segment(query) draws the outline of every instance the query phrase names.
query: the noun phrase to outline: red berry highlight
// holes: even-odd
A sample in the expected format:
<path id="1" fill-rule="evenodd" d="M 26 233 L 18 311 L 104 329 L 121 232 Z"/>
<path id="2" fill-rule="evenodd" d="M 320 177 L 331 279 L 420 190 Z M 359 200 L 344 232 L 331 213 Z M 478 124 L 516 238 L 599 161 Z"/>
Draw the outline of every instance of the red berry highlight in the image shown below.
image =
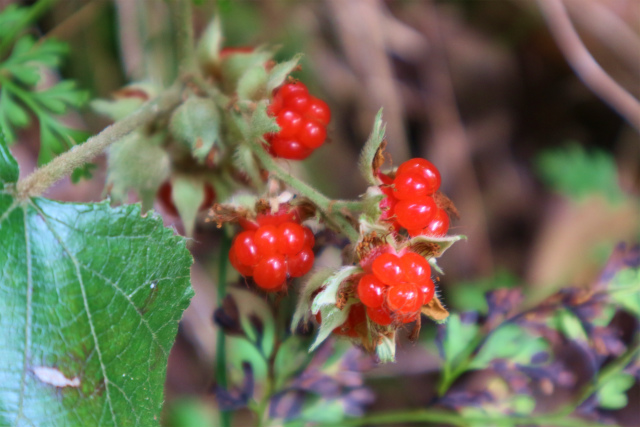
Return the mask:
<path id="1" fill-rule="evenodd" d="M 405 281 L 399 257 L 389 253 L 385 253 L 375 259 L 372 264 L 372 270 L 376 277 L 382 282 L 388 285 L 393 285 Z"/>
<path id="2" fill-rule="evenodd" d="M 367 274 L 360 279 L 357 289 L 358 297 L 365 306 L 370 307 L 378 307 L 383 305 L 386 288 L 385 284 L 380 281 L 374 274 Z"/>
<path id="3" fill-rule="evenodd" d="M 410 283 L 402 283 L 390 288 L 385 299 L 390 310 L 404 314 L 414 313 L 419 310 L 422 305 L 423 297 L 417 285 Z"/>
<path id="4" fill-rule="evenodd" d="M 255 266 L 253 273 L 254 279 L 257 285 L 267 290 L 278 289 L 284 284 L 287 275 L 285 259 L 282 255 L 275 255 L 270 257 L 264 258 Z"/>
<path id="5" fill-rule="evenodd" d="M 432 197 L 428 197 L 416 199 L 399 201 L 395 207 L 395 212 L 397 221 L 403 228 L 410 229 L 417 229 L 426 227 L 434 217 L 437 209 L 437 207 Z"/>

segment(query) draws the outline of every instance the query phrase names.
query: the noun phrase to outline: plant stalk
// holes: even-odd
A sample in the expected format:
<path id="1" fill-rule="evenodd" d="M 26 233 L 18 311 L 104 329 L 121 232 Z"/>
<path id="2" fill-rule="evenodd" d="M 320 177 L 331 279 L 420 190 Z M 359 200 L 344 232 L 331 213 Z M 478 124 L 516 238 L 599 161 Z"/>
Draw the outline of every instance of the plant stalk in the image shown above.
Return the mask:
<path id="1" fill-rule="evenodd" d="M 303 196 L 307 197 L 321 212 L 327 221 L 333 224 L 340 232 L 344 234 L 354 243 L 358 241 L 360 236 L 358 232 L 343 214 L 332 209 L 333 201 L 304 182 L 298 179 L 285 171 L 257 141 L 248 141 L 252 150 L 266 169 L 280 180 L 295 190 Z"/>
<path id="2" fill-rule="evenodd" d="M 40 195 L 56 182 L 69 175 L 77 168 L 88 162 L 101 153 L 110 145 L 118 141 L 136 129 L 151 122 L 160 116 L 174 109 L 181 101 L 182 85 L 177 85 L 172 87 L 155 99 L 145 104 L 129 116 L 105 128 L 102 132 L 88 139 L 85 143 L 73 147 L 68 151 L 55 158 L 49 163 L 38 169 L 17 184 L 17 198 L 21 200 Z"/>

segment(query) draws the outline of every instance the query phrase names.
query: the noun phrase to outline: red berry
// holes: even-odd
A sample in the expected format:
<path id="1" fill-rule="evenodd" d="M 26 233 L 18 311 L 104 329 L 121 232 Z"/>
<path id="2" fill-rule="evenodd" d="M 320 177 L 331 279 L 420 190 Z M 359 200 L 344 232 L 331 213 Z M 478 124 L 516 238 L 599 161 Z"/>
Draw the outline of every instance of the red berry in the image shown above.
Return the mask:
<path id="1" fill-rule="evenodd" d="M 280 130 L 277 135 L 279 137 L 283 139 L 291 138 L 295 137 L 301 128 L 303 123 L 303 120 L 299 113 L 289 109 L 284 109 L 279 112 L 276 118 L 276 121 L 280 128 Z"/>
<path id="2" fill-rule="evenodd" d="M 424 198 L 408 200 L 402 200 L 397 203 L 395 207 L 395 212 L 398 223 L 403 227 L 411 230 L 426 227 L 431 221 L 435 215 L 437 207 L 432 197 L 425 197 Z"/>
<path id="3" fill-rule="evenodd" d="M 305 235 L 305 239 L 304 246 L 306 246 L 310 248 L 313 248 L 315 244 L 315 237 L 312 230 L 311 229 L 307 227 L 303 227 L 304 229 Z"/>
<path id="4" fill-rule="evenodd" d="M 306 146 L 311 149 L 316 149 L 320 147 L 324 142 L 327 136 L 325 127 L 317 121 L 313 120 L 305 120 L 302 125 L 300 130 L 298 134 L 298 138 L 302 144 Z"/>
<path id="5" fill-rule="evenodd" d="M 299 94 L 292 95 L 284 98 L 284 108 L 293 110 L 302 114 L 308 107 L 310 100 L 310 95 L 307 93 L 297 93 Z"/>
<path id="6" fill-rule="evenodd" d="M 261 257 L 269 256 L 275 254 L 277 251 L 278 245 L 277 247 L 278 235 L 277 228 L 273 225 L 264 225 L 259 228 L 255 233 L 254 239 L 258 252 Z"/>
<path id="7" fill-rule="evenodd" d="M 295 255 L 302 250 L 305 242 L 305 235 L 304 228 L 299 224 L 292 222 L 287 222 L 280 225 L 277 230 L 277 238 L 278 236 L 277 246 L 278 252 L 284 255 Z"/>
<path id="8" fill-rule="evenodd" d="M 374 274 L 367 274 L 360 279 L 357 289 L 358 297 L 365 306 L 372 307 L 378 307 L 382 305 L 384 301 L 384 295 L 386 288 L 385 284 L 380 281 Z"/>
<path id="9" fill-rule="evenodd" d="M 300 277 L 304 275 L 310 271 L 313 265 L 314 259 L 314 254 L 310 247 L 305 246 L 302 250 L 295 255 L 288 257 L 287 264 L 288 268 L 288 272 L 291 277 Z"/>
<path id="10" fill-rule="evenodd" d="M 276 136 L 271 142 L 271 146 L 274 152 L 277 157 L 295 160 L 304 160 L 314 151 L 309 148 L 295 139 L 287 139 Z"/>
<path id="11" fill-rule="evenodd" d="M 372 264 L 372 271 L 379 280 L 388 285 L 393 285 L 405 281 L 400 260 L 397 256 L 386 252 L 375 259 Z"/>
<path id="12" fill-rule="evenodd" d="M 254 231 L 244 231 L 237 236 L 233 244 L 232 249 L 235 250 L 235 253 L 239 262 L 245 265 L 250 266 L 257 264 L 260 259 L 257 247 L 253 238 L 255 233 Z"/>
<path id="13" fill-rule="evenodd" d="M 432 163 L 425 159 L 419 158 L 413 158 L 400 165 L 395 175 L 401 175 L 411 173 L 415 173 L 424 177 L 427 182 L 427 187 L 428 189 L 427 194 L 433 194 L 439 189 L 441 182 L 441 177 L 439 171 Z"/>
<path id="14" fill-rule="evenodd" d="M 393 311 L 403 314 L 414 313 L 421 308 L 423 297 L 417 285 L 410 283 L 402 283 L 392 287 L 388 290 L 386 299 L 388 307 Z"/>
<path id="15" fill-rule="evenodd" d="M 311 96 L 305 112 L 305 116 L 312 118 L 318 121 L 326 126 L 330 122 L 331 116 L 331 112 L 329 106 L 322 100 L 318 98 Z"/>
<path id="16" fill-rule="evenodd" d="M 267 114 L 272 117 L 277 115 L 283 108 L 284 104 L 284 101 L 281 95 L 277 94 L 276 94 L 267 108 Z"/>
<path id="17" fill-rule="evenodd" d="M 434 217 L 424 230 L 423 229 L 422 234 L 429 236 L 436 237 L 441 237 L 445 236 L 449 228 L 450 220 L 448 214 L 442 208 L 438 208 Z"/>
<path id="18" fill-rule="evenodd" d="M 384 306 L 376 307 L 377 308 L 367 307 L 366 310 L 367 314 L 370 320 L 378 324 L 383 326 L 390 325 L 393 321 L 393 320 L 388 311 Z"/>
<path id="19" fill-rule="evenodd" d="M 427 281 L 430 281 L 431 269 L 429 262 L 425 258 L 414 252 L 407 252 L 400 259 L 403 271 L 408 282 L 417 284 L 421 284 Z"/>
<path id="20" fill-rule="evenodd" d="M 253 277 L 257 285 L 262 288 L 268 290 L 277 290 L 286 280 L 287 271 L 284 257 L 280 255 L 274 255 L 274 256 L 263 258 L 254 268 Z"/>
<path id="21" fill-rule="evenodd" d="M 229 260 L 232 265 L 241 275 L 246 276 L 253 276 L 253 267 L 242 264 L 238 259 L 234 248 L 233 246 L 229 252 Z"/>
<path id="22" fill-rule="evenodd" d="M 288 83 L 283 85 L 277 90 L 276 94 L 281 96 L 284 98 L 288 98 L 288 97 L 300 94 L 304 94 L 308 93 L 307 86 L 300 82 L 294 82 L 292 83 Z"/>
<path id="23" fill-rule="evenodd" d="M 427 180 L 421 175 L 414 173 L 407 173 L 403 174 L 398 174 L 394 181 L 394 196 L 400 200 L 415 199 L 423 197 L 427 195 L 429 189 Z"/>
<path id="24" fill-rule="evenodd" d="M 419 287 L 423 297 L 422 305 L 426 305 L 427 304 L 434 298 L 435 292 L 435 285 L 431 279 L 429 279 L 429 280 L 420 284 Z"/>

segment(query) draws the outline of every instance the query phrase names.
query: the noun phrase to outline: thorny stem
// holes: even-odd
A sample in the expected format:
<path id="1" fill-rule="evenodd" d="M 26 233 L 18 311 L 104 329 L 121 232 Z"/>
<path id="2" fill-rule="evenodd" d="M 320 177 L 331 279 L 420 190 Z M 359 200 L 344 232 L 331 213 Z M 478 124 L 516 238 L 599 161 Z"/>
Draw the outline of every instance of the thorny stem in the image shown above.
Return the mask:
<path id="1" fill-rule="evenodd" d="M 112 124 L 96 135 L 88 139 L 85 143 L 75 146 L 70 150 L 55 158 L 49 163 L 35 171 L 23 180 L 19 181 L 17 185 L 17 198 L 23 200 L 29 197 L 39 196 L 52 185 L 59 180 L 71 174 L 73 170 L 88 162 L 101 153 L 111 144 L 118 141 L 136 129 L 151 122 L 161 115 L 170 111 L 181 102 L 181 85 L 176 85 L 169 89 L 157 98 L 145 104 L 129 116 Z"/>
<path id="2" fill-rule="evenodd" d="M 359 233 L 342 213 L 333 208 L 333 201 L 304 182 L 298 179 L 287 172 L 266 152 L 259 142 L 254 140 L 248 142 L 251 148 L 254 153 L 269 172 L 277 177 L 278 179 L 294 189 L 303 196 L 307 197 L 321 212 L 327 221 L 331 222 L 339 231 L 347 236 L 354 243 L 358 241 L 359 237 Z"/>
<path id="3" fill-rule="evenodd" d="M 220 245 L 220 250 L 218 270 L 217 297 L 218 306 L 221 306 L 226 295 L 227 279 L 228 254 L 231 244 L 231 240 L 226 231 L 228 230 L 223 230 Z M 220 326 L 217 330 L 216 345 L 216 364 L 215 368 L 216 374 L 216 380 L 219 387 L 226 390 L 228 386 L 226 367 L 226 346 L 225 335 L 223 330 Z M 232 411 L 220 410 L 220 422 L 221 427 L 231 427 Z"/>
<path id="4" fill-rule="evenodd" d="M 358 418 L 341 420 L 340 427 L 354 427 L 366 425 L 384 425 L 402 423 L 414 423 L 422 425 L 426 423 L 441 424 L 464 427 L 471 425 L 481 425 L 503 427 L 535 425 L 541 425 L 561 427 L 607 427 L 603 424 L 596 423 L 577 418 L 569 418 L 562 416 L 549 416 L 545 415 L 520 417 L 516 416 L 483 416 L 479 415 L 467 416 L 451 412 L 436 410 L 418 410 L 414 411 L 396 411 L 370 415 Z M 315 427 L 334 427 L 334 423 L 315 424 Z"/>

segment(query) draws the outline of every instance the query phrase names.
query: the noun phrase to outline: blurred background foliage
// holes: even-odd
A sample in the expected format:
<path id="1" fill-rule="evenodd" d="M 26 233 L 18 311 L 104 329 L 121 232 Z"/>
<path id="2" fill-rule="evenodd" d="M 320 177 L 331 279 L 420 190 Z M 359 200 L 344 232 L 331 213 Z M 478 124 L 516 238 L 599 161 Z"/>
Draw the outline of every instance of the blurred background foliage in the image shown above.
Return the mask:
<path id="1" fill-rule="evenodd" d="M 500 287 L 522 290 L 524 306 L 531 306 L 569 285 L 587 289 L 596 283 L 616 245 L 640 243 L 640 138 L 637 131 L 582 83 L 568 65 L 534 1 L 420 0 L 338 0 L 292 1 L 195 0 L 194 32 L 199 35 L 217 10 L 224 26 L 225 46 L 279 45 L 278 61 L 303 51 L 302 70 L 295 75 L 330 103 L 334 119 L 329 130 L 330 142 L 306 161 L 288 165 L 293 171 L 333 198 L 357 197 L 366 187 L 355 166 L 360 147 L 367 138 L 376 111 L 383 106 L 390 152 L 396 165 L 410 157 L 425 157 L 437 165 L 443 175 L 443 191 L 454 201 L 461 215 L 451 231 L 469 236 L 467 242 L 454 246 L 440 262 L 445 273 L 438 287 L 454 316 L 438 341 L 447 363 L 458 364 L 455 358 L 484 322 L 468 318 L 469 310 L 484 319 L 491 315 L 484 294 Z M 165 85 L 172 80 L 175 60 L 169 7 L 162 0 L 66 0 L 57 2 L 41 17 L 33 34 L 69 43 L 58 72 L 47 75 L 45 86 L 71 79 L 92 98 L 106 98 L 128 82 L 146 79 Z M 201 225 L 196 232 L 194 253 L 198 262 L 192 276 L 197 295 L 187 313 L 171 356 L 167 380 L 168 423 L 177 426 L 206 426 L 216 405 L 212 392 L 216 331 L 210 317 L 217 305 L 215 285 L 218 238 L 214 230 Z M 588 49 L 609 75 L 636 98 L 640 97 L 640 3 L 633 0 L 565 0 L 564 4 Z M 416 345 L 403 338 L 397 351 L 398 363 L 373 369 L 365 375 L 367 384 L 377 397 L 376 410 L 426 406 L 437 394 L 436 384 L 442 368 L 434 342 L 439 327 L 427 323 Z M 510 393 L 487 371 L 465 373 L 459 390 L 489 390 L 504 397 L 502 404 L 516 412 L 557 406 L 541 386 L 534 403 Z M 612 418 L 624 425 L 639 425 L 637 416 L 640 388 L 624 373 L 602 391 Z M 48 198 L 77 201 L 102 199 L 106 162 L 99 158 L 93 180 L 61 182 L 49 191 Z M 40 139 L 37 125 L 18 130 L 13 150 L 25 175 L 37 165 Z M 64 126 L 95 133 L 108 123 L 87 108 L 74 113 L 62 109 Z M 623 342 L 629 343 L 638 327 L 638 303 L 623 297 L 627 312 L 612 319 Z M 542 348 L 510 349 L 503 345 L 527 340 L 515 324 L 500 330 L 497 349 L 485 342 L 484 352 L 524 350 L 529 361 Z M 572 342 L 562 343 L 559 361 L 575 358 L 568 375 L 577 378 L 592 376 Z M 560 311 L 553 317 L 570 337 L 580 340 L 572 317 Z M 475 358 L 476 368 L 485 367 L 492 356 L 481 352 Z M 575 390 L 569 383 L 565 390 L 553 398 L 570 401 Z M 0 8 L 31 3 L 0 0 Z M 250 425 L 249 416 L 240 412 L 237 425 Z M 250 297 L 235 296 L 237 304 L 250 304 Z M 83 91 L 70 103 L 83 106 Z M 640 278 L 633 276 L 624 280 L 635 287 Z M 371 402 L 368 394 L 356 402 Z M 286 319 L 275 319 L 276 324 L 286 324 Z M 626 393 L 634 404 L 626 405 Z"/>

